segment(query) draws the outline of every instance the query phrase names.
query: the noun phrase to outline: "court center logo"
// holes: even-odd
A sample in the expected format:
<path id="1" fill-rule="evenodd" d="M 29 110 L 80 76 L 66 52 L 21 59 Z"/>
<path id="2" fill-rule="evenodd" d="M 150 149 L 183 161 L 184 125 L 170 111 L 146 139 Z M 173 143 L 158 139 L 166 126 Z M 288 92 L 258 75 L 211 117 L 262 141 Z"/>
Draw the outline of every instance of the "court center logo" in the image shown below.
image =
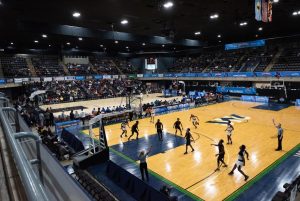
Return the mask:
<path id="1" fill-rule="evenodd" d="M 244 123 L 249 122 L 247 121 L 251 118 L 250 117 L 237 115 L 238 114 L 233 114 L 219 118 L 214 119 L 206 122 L 207 123 L 211 123 L 216 124 L 225 125 L 229 122 L 228 121 L 239 123 Z"/>

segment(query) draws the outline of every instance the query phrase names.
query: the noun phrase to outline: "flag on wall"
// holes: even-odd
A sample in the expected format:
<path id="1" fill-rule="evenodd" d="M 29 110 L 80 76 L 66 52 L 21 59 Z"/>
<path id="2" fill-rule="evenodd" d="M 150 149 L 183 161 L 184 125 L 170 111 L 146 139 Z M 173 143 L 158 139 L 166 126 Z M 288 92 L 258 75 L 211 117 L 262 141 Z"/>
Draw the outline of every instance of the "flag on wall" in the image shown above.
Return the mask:
<path id="1" fill-rule="evenodd" d="M 262 21 L 262 15 L 261 4 L 261 0 L 255 0 L 255 19 L 258 21 Z"/>
<path id="2" fill-rule="evenodd" d="M 272 21 L 272 1 L 270 0 L 255 0 L 255 18 L 257 21 L 270 22 Z"/>

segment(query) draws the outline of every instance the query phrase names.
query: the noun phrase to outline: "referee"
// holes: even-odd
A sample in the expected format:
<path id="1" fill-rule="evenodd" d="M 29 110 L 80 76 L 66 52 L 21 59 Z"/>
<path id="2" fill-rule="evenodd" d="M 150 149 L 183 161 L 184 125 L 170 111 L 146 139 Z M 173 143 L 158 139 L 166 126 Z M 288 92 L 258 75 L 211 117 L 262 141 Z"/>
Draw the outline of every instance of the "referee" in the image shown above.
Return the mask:
<path id="1" fill-rule="evenodd" d="M 274 126 L 278 129 L 277 130 L 278 146 L 276 150 L 274 151 L 281 151 L 282 149 L 282 144 L 283 134 L 283 130 L 280 123 L 279 122 L 276 126 L 275 120 L 273 118 L 273 122 Z"/>

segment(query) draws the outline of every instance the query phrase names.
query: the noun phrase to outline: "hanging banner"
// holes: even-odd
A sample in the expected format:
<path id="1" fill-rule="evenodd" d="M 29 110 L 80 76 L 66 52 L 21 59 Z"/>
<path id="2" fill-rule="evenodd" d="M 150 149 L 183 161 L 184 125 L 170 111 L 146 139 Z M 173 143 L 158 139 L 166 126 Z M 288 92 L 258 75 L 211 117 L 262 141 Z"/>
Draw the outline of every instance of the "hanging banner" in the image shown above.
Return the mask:
<path id="1" fill-rule="evenodd" d="M 255 19 L 258 21 L 262 21 L 262 13 L 261 4 L 261 0 L 255 0 Z"/>

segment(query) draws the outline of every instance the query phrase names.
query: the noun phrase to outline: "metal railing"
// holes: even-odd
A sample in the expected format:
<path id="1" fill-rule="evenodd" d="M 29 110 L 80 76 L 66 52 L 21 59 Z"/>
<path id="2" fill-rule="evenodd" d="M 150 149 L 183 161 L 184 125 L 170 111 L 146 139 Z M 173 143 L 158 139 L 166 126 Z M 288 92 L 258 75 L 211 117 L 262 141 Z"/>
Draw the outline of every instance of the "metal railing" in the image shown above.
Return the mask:
<path id="1" fill-rule="evenodd" d="M 90 201 L 91 199 L 81 187 L 76 182 L 63 168 L 44 145 L 42 144 L 39 136 L 31 131 L 15 108 L 9 107 L 10 103 L 3 93 L 0 93 L 0 120 L 4 134 L 6 138 L 8 146 L 10 149 L 24 188 L 28 200 L 33 201 L 54 201 L 58 200 L 69 201 L 73 200 L 84 201 Z"/>

